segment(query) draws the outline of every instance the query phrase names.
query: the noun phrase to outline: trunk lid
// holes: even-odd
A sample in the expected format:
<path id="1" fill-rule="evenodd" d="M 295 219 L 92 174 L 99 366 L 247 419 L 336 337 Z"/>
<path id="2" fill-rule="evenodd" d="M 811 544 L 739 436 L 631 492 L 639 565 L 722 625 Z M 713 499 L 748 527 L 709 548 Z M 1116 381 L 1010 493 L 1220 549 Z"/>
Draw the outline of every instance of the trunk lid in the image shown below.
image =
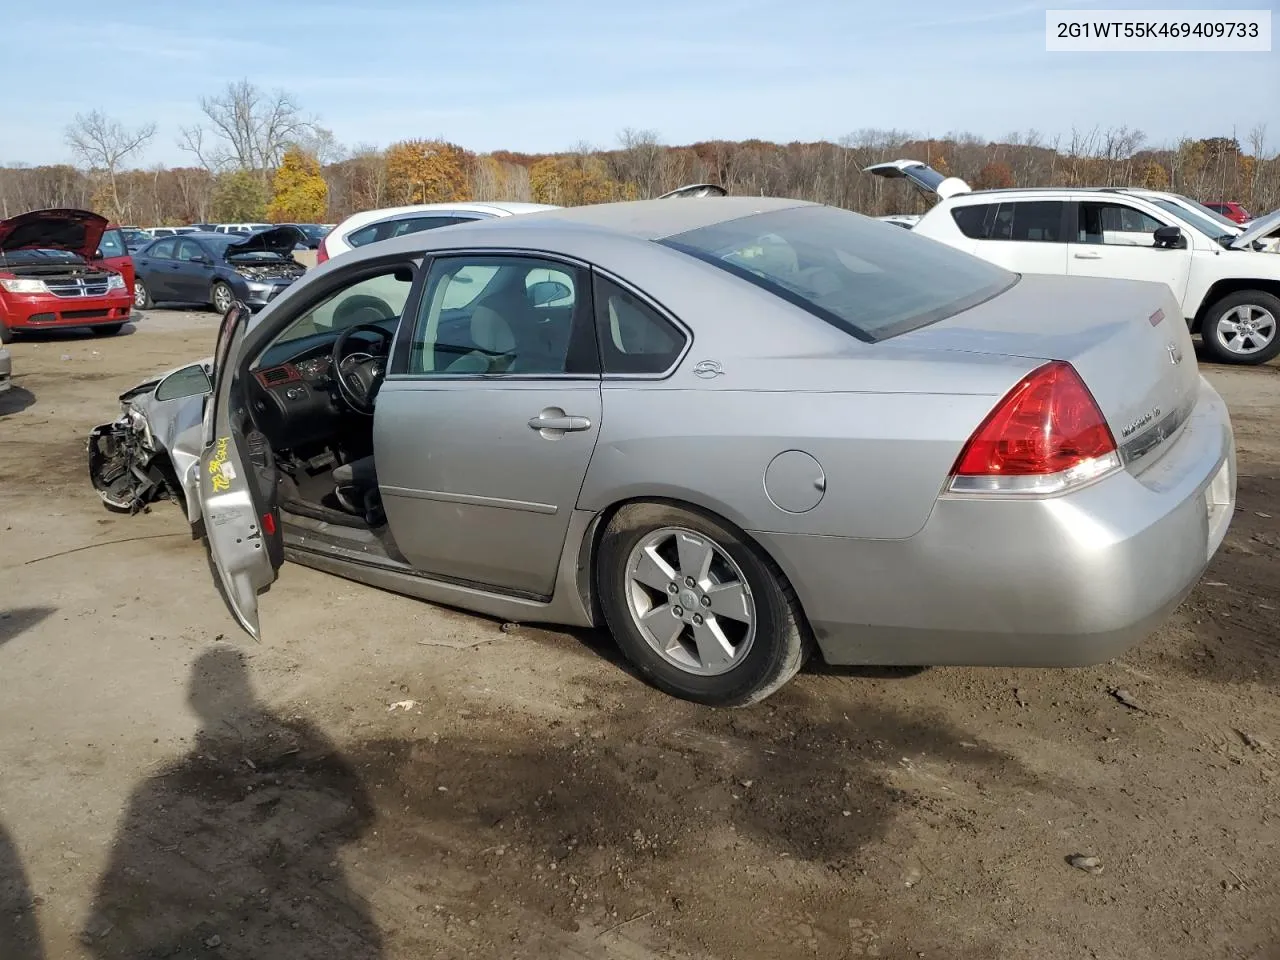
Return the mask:
<path id="1" fill-rule="evenodd" d="M 1145 282 L 1075 277 L 1025 276 L 1007 292 L 975 308 L 885 342 L 905 348 L 954 351 L 1070 362 L 1093 394 L 1131 471 L 1137 469 L 1178 430 L 1193 408 L 1199 391 L 1199 371 L 1190 335 L 1175 299 L 1165 285 Z"/>
<path id="2" fill-rule="evenodd" d="M 890 179 L 905 179 L 927 196 L 933 196 L 944 200 L 957 195 L 971 192 L 971 187 L 962 179 L 943 175 L 926 164 L 915 160 L 902 159 L 894 161 L 876 164 L 864 168 L 863 172 Z"/>

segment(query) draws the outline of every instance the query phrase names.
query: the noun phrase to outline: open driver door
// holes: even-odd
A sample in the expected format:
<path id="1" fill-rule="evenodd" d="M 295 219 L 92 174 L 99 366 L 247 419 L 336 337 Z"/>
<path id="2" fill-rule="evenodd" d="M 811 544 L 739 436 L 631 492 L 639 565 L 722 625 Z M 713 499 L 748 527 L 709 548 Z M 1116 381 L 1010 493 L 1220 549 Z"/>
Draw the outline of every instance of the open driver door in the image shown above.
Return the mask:
<path id="1" fill-rule="evenodd" d="M 237 622 L 257 640 L 260 634 L 257 597 L 275 581 L 284 556 L 277 501 L 277 469 L 269 443 L 251 419 L 247 386 L 252 358 L 241 355 L 251 311 L 244 304 L 237 302 L 225 313 L 219 329 L 213 363 L 213 391 L 204 413 L 199 495 L 206 544 L 220 593 Z"/>

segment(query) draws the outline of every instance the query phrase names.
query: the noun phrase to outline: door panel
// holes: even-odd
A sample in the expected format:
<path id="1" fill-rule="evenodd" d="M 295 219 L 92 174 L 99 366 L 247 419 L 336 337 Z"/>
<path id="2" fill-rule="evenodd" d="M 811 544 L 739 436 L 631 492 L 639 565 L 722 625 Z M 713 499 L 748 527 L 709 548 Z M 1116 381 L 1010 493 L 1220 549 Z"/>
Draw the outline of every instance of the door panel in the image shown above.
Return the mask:
<path id="1" fill-rule="evenodd" d="M 173 276 L 177 268 L 174 258 L 176 250 L 176 239 L 167 238 L 149 248 L 148 256 L 137 259 L 135 266 L 142 274 L 153 300 L 170 300 L 175 298 L 173 291 Z"/>
<path id="2" fill-rule="evenodd" d="M 251 636 L 260 637 L 257 598 L 276 578 L 276 572 L 283 561 L 283 543 L 276 500 L 277 471 L 269 444 L 249 417 L 246 385 L 249 372 L 240 355 L 250 314 L 247 308 L 232 308 L 222 320 L 214 356 L 214 391 L 206 408 L 203 425 L 203 448 L 199 472 L 199 496 L 208 549 L 220 592 L 234 618 Z"/>
<path id="3" fill-rule="evenodd" d="M 488 251 L 437 257 L 430 264 L 415 317 L 400 326 L 389 376 L 378 395 L 374 424 L 374 446 L 380 492 L 394 539 L 408 562 L 422 572 L 541 598 L 551 596 L 566 534 L 598 435 L 601 406 L 599 367 L 589 272 L 584 266 L 537 255 L 495 254 Z"/>
<path id="4" fill-rule="evenodd" d="M 577 500 L 598 433 L 601 405 L 599 381 L 528 381 L 392 380 L 385 381 L 378 396 L 374 427 L 375 456 L 383 505 L 396 542 L 406 559 L 419 571 L 545 597 L 551 595 L 569 520 Z M 547 419 L 548 429 L 530 422 Z"/>
<path id="5" fill-rule="evenodd" d="M 1068 249 L 1068 274 L 1078 276 L 1141 280 L 1166 283 L 1180 301 L 1185 297 L 1193 254 L 1190 248 L 1158 248 L 1154 246 L 1153 231 L 1166 223 L 1128 204 L 1118 201 L 1088 201 L 1077 204 L 1078 225 Z"/>
<path id="6" fill-rule="evenodd" d="M 176 299 L 192 302 L 205 303 L 209 301 L 213 274 L 213 269 L 209 264 L 193 262 L 190 258 L 194 256 L 209 256 L 204 250 L 192 240 L 180 240 L 177 249 L 177 268 L 172 277 L 173 295 Z"/>

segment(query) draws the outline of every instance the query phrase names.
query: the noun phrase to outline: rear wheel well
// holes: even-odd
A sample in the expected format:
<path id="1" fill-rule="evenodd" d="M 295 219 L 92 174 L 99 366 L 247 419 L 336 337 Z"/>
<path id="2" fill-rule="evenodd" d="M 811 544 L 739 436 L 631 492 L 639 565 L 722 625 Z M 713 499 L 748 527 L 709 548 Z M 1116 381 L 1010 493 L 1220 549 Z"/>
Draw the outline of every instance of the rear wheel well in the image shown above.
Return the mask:
<path id="1" fill-rule="evenodd" d="M 1205 295 L 1191 325 L 1191 333 L 1200 332 L 1204 320 L 1211 309 L 1226 296 L 1245 290 L 1259 290 L 1280 298 L 1280 281 L 1267 279 L 1251 279 L 1232 278 L 1218 281 L 1212 285 Z"/>
<path id="2" fill-rule="evenodd" d="M 596 564 L 603 535 L 613 517 L 624 507 L 635 504 L 656 504 L 706 515 L 729 527 L 762 556 L 781 578 L 784 588 L 793 593 L 802 618 L 802 630 L 813 635 L 803 604 L 780 564 L 755 538 L 718 512 L 688 501 L 667 497 L 648 497 L 640 496 L 617 501 L 599 512 L 589 528 L 580 549 L 578 587 L 581 596 L 596 625 L 603 625 L 605 621 L 599 598 L 599 591 L 596 579 Z"/>

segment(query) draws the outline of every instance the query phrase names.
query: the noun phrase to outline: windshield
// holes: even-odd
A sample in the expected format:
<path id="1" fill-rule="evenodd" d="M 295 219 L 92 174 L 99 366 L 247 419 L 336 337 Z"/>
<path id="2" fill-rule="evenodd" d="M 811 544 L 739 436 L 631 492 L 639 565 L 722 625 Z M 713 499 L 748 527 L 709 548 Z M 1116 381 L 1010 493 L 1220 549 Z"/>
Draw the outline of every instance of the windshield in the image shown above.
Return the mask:
<path id="1" fill-rule="evenodd" d="M 1185 204 L 1190 206 L 1203 215 L 1227 228 L 1229 232 L 1242 232 L 1239 224 L 1225 216 L 1221 213 L 1191 198 L 1176 193 L 1175 196 Z"/>
<path id="2" fill-rule="evenodd" d="M 841 209 L 823 206 L 806 206 L 750 216 L 697 229 L 665 239 L 664 244 L 704 260 L 756 284 L 862 340 L 879 341 L 926 325 L 972 307 L 1016 283 L 1017 275 L 936 241 Z"/>
<path id="3" fill-rule="evenodd" d="M 1225 237 L 1234 237 L 1240 231 L 1224 229 L 1221 224 L 1202 216 L 1167 198 L 1150 198 L 1153 203 L 1176 216 L 1213 240 L 1219 240 Z"/>

